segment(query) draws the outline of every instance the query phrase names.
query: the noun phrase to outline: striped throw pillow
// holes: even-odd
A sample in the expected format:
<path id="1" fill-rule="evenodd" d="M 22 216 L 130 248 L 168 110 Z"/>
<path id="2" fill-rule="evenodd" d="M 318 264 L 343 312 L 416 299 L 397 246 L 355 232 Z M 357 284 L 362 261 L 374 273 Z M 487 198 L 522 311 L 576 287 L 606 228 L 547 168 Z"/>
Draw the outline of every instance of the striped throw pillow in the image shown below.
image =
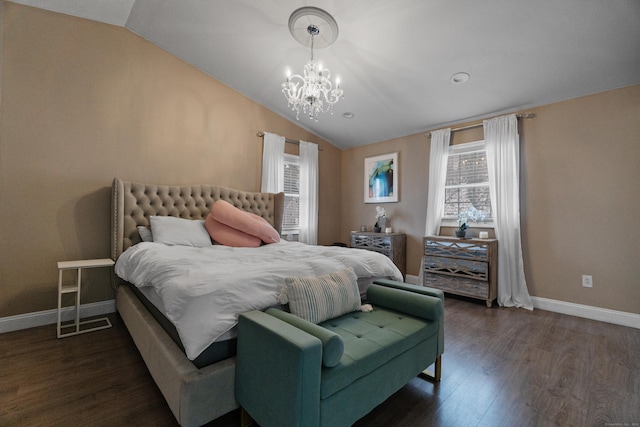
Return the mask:
<path id="1" fill-rule="evenodd" d="M 361 305 L 359 291 L 357 283 L 357 277 L 352 268 L 339 271 L 318 277 L 289 277 L 285 279 L 285 285 L 279 299 L 282 304 L 288 303 L 291 313 L 313 323 L 320 323 L 347 313 L 360 310 Z"/>

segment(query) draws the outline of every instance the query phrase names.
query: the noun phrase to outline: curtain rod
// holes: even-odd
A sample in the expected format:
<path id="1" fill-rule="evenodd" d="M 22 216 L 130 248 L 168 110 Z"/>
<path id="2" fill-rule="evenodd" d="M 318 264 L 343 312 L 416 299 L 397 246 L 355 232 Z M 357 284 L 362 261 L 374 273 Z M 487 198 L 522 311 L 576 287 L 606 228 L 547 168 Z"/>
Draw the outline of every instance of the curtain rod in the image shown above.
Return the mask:
<path id="1" fill-rule="evenodd" d="M 285 138 L 285 142 L 288 143 L 298 145 L 301 142 L 287 138 Z M 262 131 L 258 131 L 256 135 L 257 136 L 259 137 L 263 137 L 265 134 L 266 133 Z M 319 152 L 324 150 L 320 147 L 318 147 Z M 319 145 L 318 144 L 314 142 L 310 142 L 317 145 Z"/>
<path id="2" fill-rule="evenodd" d="M 475 128 L 484 126 L 483 125 L 483 123 L 479 123 L 475 124 L 451 129 L 451 132 L 461 131 Z M 526 112 L 528 113 L 524 113 L 516 114 L 516 118 L 535 118 L 537 114 Z M 424 135 L 431 139 L 431 131 Z"/>

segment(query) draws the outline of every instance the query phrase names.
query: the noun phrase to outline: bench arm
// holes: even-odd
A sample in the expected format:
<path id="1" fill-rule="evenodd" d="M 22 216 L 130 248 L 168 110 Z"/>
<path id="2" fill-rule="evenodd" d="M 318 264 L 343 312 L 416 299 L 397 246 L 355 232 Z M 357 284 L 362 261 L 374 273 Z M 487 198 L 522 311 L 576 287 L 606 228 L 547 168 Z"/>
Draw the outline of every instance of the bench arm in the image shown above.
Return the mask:
<path id="1" fill-rule="evenodd" d="M 425 316 L 431 316 L 435 315 L 435 317 L 430 317 L 429 320 L 438 321 L 438 355 L 444 354 L 444 293 L 440 290 L 432 288 L 404 283 L 396 281 L 383 279 L 379 279 L 374 281 L 372 285 L 368 288 L 367 295 L 367 299 L 370 299 L 369 293 L 369 289 L 375 286 L 387 289 L 383 292 L 379 289 L 374 288 L 373 293 L 375 302 L 371 302 L 375 305 L 377 303 L 397 311 L 410 313 L 403 309 L 401 305 L 399 306 L 397 302 L 395 307 L 386 306 L 384 301 L 391 300 L 385 296 L 392 291 L 400 292 L 417 296 L 423 296 L 432 300 L 439 301 L 440 311 L 424 311 L 432 314 L 416 315 L 419 317 L 426 318 Z"/>
<path id="2" fill-rule="evenodd" d="M 367 301 L 374 306 L 380 306 L 402 313 L 426 320 L 440 322 L 444 315 L 444 310 L 441 301 L 437 298 L 431 296 L 413 293 L 408 291 L 372 284 L 367 290 Z"/>
<path id="3" fill-rule="evenodd" d="M 377 279 L 372 282 L 382 286 L 390 287 L 398 289 L 406 290 L 412 292 L 439 298 L 444 305 L 444 292 L 438 289 L 418 285 L 410 284 L 392 280 L 384 279 Z"/>
<path id="4" fill-rule="evenodd" d="M 319 424 L 320 381 L 322 362 L 322 343 L 319 339 L 271 315 L 258 311 L 254 311 L 239 315 L 237 350 L 236 383 L 236 398 L 240 405 L 263 427 L 288 425 L 293 426 L 315 426 Z"/>

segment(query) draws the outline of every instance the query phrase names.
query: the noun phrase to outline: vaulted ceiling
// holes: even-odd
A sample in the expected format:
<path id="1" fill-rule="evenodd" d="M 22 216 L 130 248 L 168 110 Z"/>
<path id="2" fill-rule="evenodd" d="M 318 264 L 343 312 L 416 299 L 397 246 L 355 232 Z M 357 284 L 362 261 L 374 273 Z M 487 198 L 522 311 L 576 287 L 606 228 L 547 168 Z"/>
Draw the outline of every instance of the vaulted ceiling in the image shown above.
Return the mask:
<path id="1" fill-rule="evenodd" d="M 316 6 L 330 13 L 338 23 L 339 35 L 333 46 L 315 50 L 315 57 L 340 78 L 345 97 L 335 106 L 333 115 L 321 115 L 317 122 L 301 115 L 298 124 L 342 149 L 403 136 L 462 122 L 640 83 L 640 1 L 636 0 L 397 0 L 318 0 L 313 2 L 286 0 L 12 0 L 15 2 L 125 27 L 275 112 L 296 123 L 295 113 L 289 109 L 280 88 L 287 68 L 298 74 L 309 57 L 309 50 L 294 40 L 287 27 L 291 12 L 303 6 Z M 450 77 L 459 71 L 471 75 L 466 83 L 454 84 Z M 353 118 L 342 117 L 346 112 L 353 113 Z"/>

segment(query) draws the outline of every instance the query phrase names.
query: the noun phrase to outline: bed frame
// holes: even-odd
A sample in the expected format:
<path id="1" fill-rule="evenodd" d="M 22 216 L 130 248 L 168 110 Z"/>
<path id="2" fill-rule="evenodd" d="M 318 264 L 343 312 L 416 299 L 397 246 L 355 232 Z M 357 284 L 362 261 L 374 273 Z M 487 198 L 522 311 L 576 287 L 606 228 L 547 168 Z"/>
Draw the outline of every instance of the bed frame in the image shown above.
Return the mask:
<path id="1" fill-rule="evenodd" d="M 116 290 L 116 308 L 126 325 L 155 382 L 161 391 L 179 424 L 184 427 L 199 426 L 230 412 L 238 407 L 235 397 L 235 357 L 198 369 L 186 356 L 156 321 L 139 300 L 127 286 L 119 286 L 122 280 L 115 277 L 114 286 Z M 206 185 L 172 186 L 143 184 L 125 181 L 115 177 L 112 188 L 112 257 L 115 261 L 127 248 L 140 242 L 137 225 L 149 226 L 149 216 L 154 215 L 171 216 L 192 219 L 205 219 L 214 201 L 222 199 L 241 209 L 262 216 L 281 233 L 284 204 L 284 194 L 239 191 L 223 187 Z"/>

